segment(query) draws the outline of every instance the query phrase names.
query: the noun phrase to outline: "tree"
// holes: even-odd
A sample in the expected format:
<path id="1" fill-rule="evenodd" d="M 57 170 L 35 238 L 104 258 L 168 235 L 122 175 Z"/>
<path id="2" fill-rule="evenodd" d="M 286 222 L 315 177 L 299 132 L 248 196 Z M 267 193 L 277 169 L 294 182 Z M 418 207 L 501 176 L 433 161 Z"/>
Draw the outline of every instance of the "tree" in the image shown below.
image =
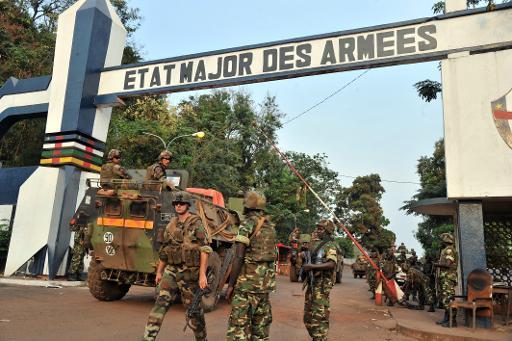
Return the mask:
<path id="1" fill-rule="evenodd" d="M 348 229 L 361 243 L 367 249 L 377 248 L 381 252 L 395 244 L 396 237 L 393 232 L 385 228 L 389 224 L 389 220 L 384 216 L 380 201 L 385 190 L 381 184 L 381 180 L 379 174 L 369 174 L 371 175 L 357 177 L 353 182 L 351 187 L 345 188 L 341 191 L 338 197 L 336 212 L 345 222 Z"/>
<path id="2" fill-rule="evenodd" d="M 417 214 L 412 209 L 412 205 L 419 200 L 431 198 L 441 197 L 445 198 L 447 194 L 446 185 L 445 164 L 444 143 L 442 139 L 436 142 L 432 156 L 423 156 L 418 160 L 417 171 L 420 177 L 420 188 L 411 200 L 404 202 L 405 204 L 401 209 L 406 211 L 407 214 Z M 448 232 L 453 232 L 453 223 L 450 217 L 426 215 L 422 215 L 423 221 L 418 224 L 418 229 L 415 235 L 425 251 L 425 255 L 436 259 L 442 245 L 439 237 L 441 233 Z"/>
<path id="3" fill-rule="evenodd" d="M 8 1 L 0 1 L 0 54 L 1 58 L 0 77 L 0 84 L 4 83 L 8 77 L 15 77 L 21 79 L 51 74 L 53 63 L 57 21 L 59 14 L 77 0 L 10 0 Z M 4 136 L 0 136 L 0 160 L 4 161 L 3 165 L 10 167 L 34 165 L 39 164 L 46 122 L 46 118 L 35 118 L 16 122 Z M 129 7 L 126 0 L 111 0 L 111 1 L 128 32 L 128 42 L 123 55 L 123 63 L 131 63 L 140 61 L 140 54 L 130 35 L 138 28 L 140 19 L 138 9 Z M 116 113 L 123 109 L 115 109 Z M 131 105 L 132 99 L 127 104 Z"/>

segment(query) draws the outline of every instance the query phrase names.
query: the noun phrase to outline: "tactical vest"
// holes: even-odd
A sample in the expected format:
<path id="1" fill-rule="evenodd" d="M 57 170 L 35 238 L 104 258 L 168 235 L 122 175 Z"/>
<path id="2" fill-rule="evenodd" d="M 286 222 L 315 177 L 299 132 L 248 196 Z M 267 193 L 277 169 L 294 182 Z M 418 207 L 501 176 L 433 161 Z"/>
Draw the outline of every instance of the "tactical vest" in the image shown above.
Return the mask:
<path id="1" fill-rule="evenodd" d="M 250 237 L 250 244 L 246 251 L 246 256 L 254 261 L 259 262 L 268 262 L 275 261 L 277 256 L 276 247 L 276 233 L 273 225 L 269 223 L 265 217 L 250 217 L 256 223 L 254 232 Z M 258 223 L 260 223 L 260 219 L 264 219 L 262 222 L 263 224 L 259 230 L 257 230 Z"/>
<path id="2" fill-rule="evenodd" d="M 147 171 L 146 173 L 145 180 L 161 180 L 159 179 L 155 179 L 154 176 L 156 167 L 157 168 L 161 168 L 165 177 L 166 177 L 166 170 L 160 163 L 156 163 L 152 165 L 148 167 L 147 166 Z"/>
<path id="3" fill-rule="evenodd" d="M 100 181 L 107 181 L 112 179 L 116 179 L 121 178 L 113 171 L 114 165 L 114 163 L 110 162 L 105 163 L 107 164 L 102 165 L 100 175 Z"/>
<path id="4" fill-rule="evenodd" d="M 172 219 L 167 228 L 167 238 L 166 242 L 169 243 L 164 247 L 164 251 L 167 257 L 167 263 L 170 265 L 185 265 L 189 267 L 196 267 L 200 265 L 200 246 L 191 238 L 191 234 L 193 234 L 194 227 L 197 222 L 200 222 L 200 218 L 195 215 L 191 215 L 184 223 L 180 223 L 176 217 Z"/>

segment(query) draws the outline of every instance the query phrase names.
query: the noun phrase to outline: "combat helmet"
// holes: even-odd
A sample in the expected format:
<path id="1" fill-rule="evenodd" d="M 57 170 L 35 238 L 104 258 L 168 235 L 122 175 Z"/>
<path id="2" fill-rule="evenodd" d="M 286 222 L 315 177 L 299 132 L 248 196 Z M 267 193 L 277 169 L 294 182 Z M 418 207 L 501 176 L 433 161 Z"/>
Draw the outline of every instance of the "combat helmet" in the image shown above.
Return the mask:
<path id="1" fill-rule="evenodd" d="M 334 233 L 335 227 L 334 223 L 330 220 L 326 219 L 321 219 L 317 224 L 317 226 L 320 226 L 324 228 L 327 234 L 329 234 L 329 235 Z"/>
<path id="2" fill-rule="evenodd" d="M 117 149 L 111 149 L 108 154 L 108 160 L 112 160 L 113 158 L 117 157 L 119 158 L 121 154 L 119 150 Z"/>
<path id="3" fill-rule="evenodd" d="M 265 209 L 266 205 L 266 199 L 264 195 L 255 191 L 249 191 L 245 193 L 245 194 L 243 202 L 243 206 L 248 209 L 262 210 Z"/>
<path id="4" fill-rule="evenodd" d="M 159 160 L 161 160 L 165 158 L 165 159 L 169 159 L 172 158 L 172 154 L 171 152 L 167 150 L 163 150 L 159 155 Z"/>
<path id="5" fill-rule="evenodd" d="M 454 238 L 452 234 L 450 233 L 443 233 L 440 235 L 440 239 L 444 242 L 448 244 L 453 244 L 454 242 Z"/>
<path id="6" fill-rule="evenodd" d="M 173 207 L 175 204 L 176 203 L 185 203 L 189 205 L 190 207 L 192 204 L 192 200 L 191 196 L 188 192 L 182 191 L 180 191 L 176 193 L 172 203 Z"/>

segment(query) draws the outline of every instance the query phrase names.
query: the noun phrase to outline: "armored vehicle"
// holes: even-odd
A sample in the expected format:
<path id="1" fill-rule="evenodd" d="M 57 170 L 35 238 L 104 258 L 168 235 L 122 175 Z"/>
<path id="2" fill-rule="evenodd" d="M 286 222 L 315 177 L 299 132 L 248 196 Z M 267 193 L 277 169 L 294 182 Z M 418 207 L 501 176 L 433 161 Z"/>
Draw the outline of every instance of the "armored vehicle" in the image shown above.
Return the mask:
<path id="1" fill-rule="evenodd" d="M 359 278 L 363 278 L 366 274 L 368 268 L 368 264 L 366 260 L 365 260 L 363 256 L 359 256 L 356 260 L 352 265 L 351 268 L 352 266 L 353 277 L 356 278 L 359 276 Z"/>
<path id="2" fill-rule="evenodd" d="M 86 228 L 86 245 L 91 251 L 92 258 L 88 271 L 88 283 L 91 294 L 99 300 L 108 301 L 121 299 L 128 291 L 131 285 L 155 286 L 155 271 L 159 260 L 158 251 L 162 243 L 166 226 L 175 214 L 172 204 L 176 191 L 167 190 L 161 182 L 141 181 L 113 180 L 100 185 L 98 180 L 87 180 L 88 188 L 71 222 Z M 228 276 L 234 252 L 232 247 L 239 223 L 239 218 L 237 213 L 224 207 L 222 193 L 210 190 L 187 188 L 193 199 L 190 210 L 199 215 L 206 229 L 210 243 L 214 251 L 209 258 L 209 265 L 213 270 L 209 279 L 211 293 L 203 297 L 203 306 L 207 312 L 215 308 L 221 291 Z"/>

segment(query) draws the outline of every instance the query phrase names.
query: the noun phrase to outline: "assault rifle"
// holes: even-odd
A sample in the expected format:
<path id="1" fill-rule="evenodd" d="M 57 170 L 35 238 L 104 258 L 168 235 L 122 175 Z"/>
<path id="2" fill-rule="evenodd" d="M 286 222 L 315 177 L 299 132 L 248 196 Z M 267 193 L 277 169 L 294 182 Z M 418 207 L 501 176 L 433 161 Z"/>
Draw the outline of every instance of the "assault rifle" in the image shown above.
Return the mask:
<path id="1" fill-rule="evenodd" d="M 306 271 L 302 266 L 299 275 L 301 279 L 304 283 L 303 286 L 303 291 L 307 284 L 309 286 L 311 294 L 313 290 L 314 276 L 313 272 L 312 270 Z M 308 249 L 302 252 L 304 252 L 305 264 L 312 264 L 311 253 Z M 306 276 L 304 275 L 307 275 L 307 283 L 306 280 Z"/>
<path id="2" fill-rule="evenodd" d="M 188 326 L 195 331 L 195 327 L 190 324 L 190 319 L 199 314 L 201 310 L 201 304 L 203 296 L 208 294 L 212 291 L 209 286 L 204 289 L 198 288 L 194 295 L 194 297 L 191 303 L 187 308 L 186 313 L 186 323 L 183 330 L 185 332 Z M 208 267 L 206 275 L 207 279 L 211 277 L 213 270 L 212 268 Z"/>

